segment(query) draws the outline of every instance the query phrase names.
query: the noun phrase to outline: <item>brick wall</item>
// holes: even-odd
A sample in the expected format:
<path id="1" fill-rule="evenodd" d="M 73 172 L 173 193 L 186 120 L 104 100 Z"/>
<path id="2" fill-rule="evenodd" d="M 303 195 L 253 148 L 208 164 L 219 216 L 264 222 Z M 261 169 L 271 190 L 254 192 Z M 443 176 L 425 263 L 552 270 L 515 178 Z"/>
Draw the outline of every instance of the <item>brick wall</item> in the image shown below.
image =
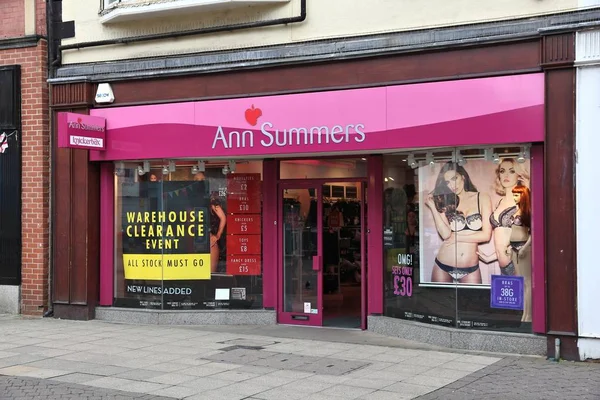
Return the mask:
<path id="1" fill-rule="evenodd" d="M 0 0 L 0 39 L 3 38 L 23 36 L 25 31 L 24 16 L 24 0 Z"/>
<path id="2" fill-rule="evenodd" d="M 49 172 L 50 168 L 49 155 L 49 112 L 47 74 L 47 42 L 41 39 L 35 47 L 0 50 L 0 65 L 21 65 L 22 131 L 20 137 L 22 153 L 22 273 L 21 296 L 21 313 L 31 315 L 40 315 L 47 309 L 48 299 L 49 231 Z M 22 36 L 24 32 L 24 0 L 0 0 L 0 38 Z M 45 14 L 46 0 L 36 0 L 36 33 L 42 34 L 46 33 Z"/>
<path id="3" fill-rule="evenodd" d="M 46 306 L 48 298 L 49 216 L 49 135 L 47 69 L 47 46 L 45 41 L 40 41 L 37 47 L 4 50 L 0 50 L 0 65 L 21 64 L 22 112 L 22 132 L 20 137 L 22 149 L 22 265 L 21 310 L 22 314 L 40 315 Z"/>
<path id="4" fill-rule="evenodd" d="M 46 7 L 46 0 L 36 0 L 36 33 L 39 35 L 47 35 Z"/>

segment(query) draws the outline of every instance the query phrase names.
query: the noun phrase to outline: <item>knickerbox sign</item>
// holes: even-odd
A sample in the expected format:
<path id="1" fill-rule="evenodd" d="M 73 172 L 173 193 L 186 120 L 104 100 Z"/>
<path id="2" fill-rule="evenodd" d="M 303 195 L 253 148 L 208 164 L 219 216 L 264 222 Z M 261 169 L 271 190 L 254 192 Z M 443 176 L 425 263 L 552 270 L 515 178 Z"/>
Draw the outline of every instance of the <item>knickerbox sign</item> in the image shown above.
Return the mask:
<path id="1" fill-rule="evenodd" d="M 106 118 L 73 113 L 62 112 L 58 114 L 58 146 L 62 148 L 73 148 L 97 150 L 105 150 L 106 146 Z"/>

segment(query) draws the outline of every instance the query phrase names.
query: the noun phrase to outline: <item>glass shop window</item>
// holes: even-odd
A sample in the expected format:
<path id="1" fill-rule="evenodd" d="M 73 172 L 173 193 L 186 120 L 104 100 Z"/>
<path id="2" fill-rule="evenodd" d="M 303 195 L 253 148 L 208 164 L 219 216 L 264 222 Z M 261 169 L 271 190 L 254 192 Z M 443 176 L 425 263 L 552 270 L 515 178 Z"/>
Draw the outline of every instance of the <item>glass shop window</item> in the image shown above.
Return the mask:
<path id="1" fill-rule="evenodd" d="M 491 148 L 462 148 L 422 149 L 384 156 L 384 307 L 387 316 L 452 327 L 523 332 L 531 332 L 532 310 L 532 285 L 531 280 L 532 258 L 532 225 L 530 156 L 529 145 L 511 145 Z"/>
<path id="2" fill-rule="evenodd" d="M 115 162 L 115 283 L 114 306 L 158 309 L 243 309 L 262 308 L 262 161 L 242 162 L 224 162 L 169 160 L 155 160 L 142 162 Z"/>

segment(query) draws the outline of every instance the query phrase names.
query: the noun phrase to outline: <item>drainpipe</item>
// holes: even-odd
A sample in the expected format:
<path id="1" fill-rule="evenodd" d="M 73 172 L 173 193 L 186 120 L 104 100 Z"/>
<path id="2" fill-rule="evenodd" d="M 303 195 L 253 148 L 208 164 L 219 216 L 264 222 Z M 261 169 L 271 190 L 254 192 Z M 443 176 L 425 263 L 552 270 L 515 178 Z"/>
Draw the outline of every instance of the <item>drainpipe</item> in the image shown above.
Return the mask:
<path id="1" fill-rule="evenodd" d="M 57 56 L 51 66 L 58 66 L 61 62 L 63 50 L 72 50 L 93 47 L 122 44 L 127 44 L 153 40 L 157 40 L 197 35 L 208 34 L 245 29 L 257 28 L 303 22 L 306 18 L 306 4 L 307 0 L 301 0 L 301 7 L 300 14 L 294 17 L 282 18 L 272 20 L 251 22 L 196 29 L 176 32 L 147 35 L 114 39 L 78 43 L 58 46 Z"/>
<path id="2" fill-rule="evenodd" d="M 53 172 L 55 168 L 53 142 L 53 122 L 52 111 L 48 109 L 49 115 L 49 152 L 50 156 L 48 165 L 50 173 L 49 180 L 49 205 L 48 210 L 49 214 L 48 255 L 48 277 L 47 281 L 48 289 L 48 299 L 47 310 L 43 315 L 44 318 L 53 317 L 53 270 L 54 266 L 53 259 L 53 228 L 54 224 L 53 217 L 54 198 L 53 191 Z M 53 6 L 54 0 L 51 0 L 46 2 L 46 24 L 48 39 L 48 45 L 47 49 L 48 55 L 48 68 L 49 74 L 52 74 L 52 65 L 51 61 L 55 50 L 54 39 L 54 10 Z M 48 86 L 49 96 L 51 96 L 51 88 Z"/>

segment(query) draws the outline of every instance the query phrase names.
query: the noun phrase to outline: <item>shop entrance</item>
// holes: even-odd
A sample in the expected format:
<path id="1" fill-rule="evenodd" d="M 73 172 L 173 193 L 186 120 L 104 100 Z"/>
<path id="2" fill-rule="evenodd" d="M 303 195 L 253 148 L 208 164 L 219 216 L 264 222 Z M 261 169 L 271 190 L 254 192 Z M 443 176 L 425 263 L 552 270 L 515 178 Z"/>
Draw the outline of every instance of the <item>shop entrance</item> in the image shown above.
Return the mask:
<path id="1" fill-rule="evenodd" d="M 279 226 L 280 290 L 278 316 L 278 323 L 366 329 L 366 279 L 367 275 L 366 252 L 366 181 L 353 178 L 333 181 L 321 179 L 309 179 L 291 182 L 279 182 Z"/>

